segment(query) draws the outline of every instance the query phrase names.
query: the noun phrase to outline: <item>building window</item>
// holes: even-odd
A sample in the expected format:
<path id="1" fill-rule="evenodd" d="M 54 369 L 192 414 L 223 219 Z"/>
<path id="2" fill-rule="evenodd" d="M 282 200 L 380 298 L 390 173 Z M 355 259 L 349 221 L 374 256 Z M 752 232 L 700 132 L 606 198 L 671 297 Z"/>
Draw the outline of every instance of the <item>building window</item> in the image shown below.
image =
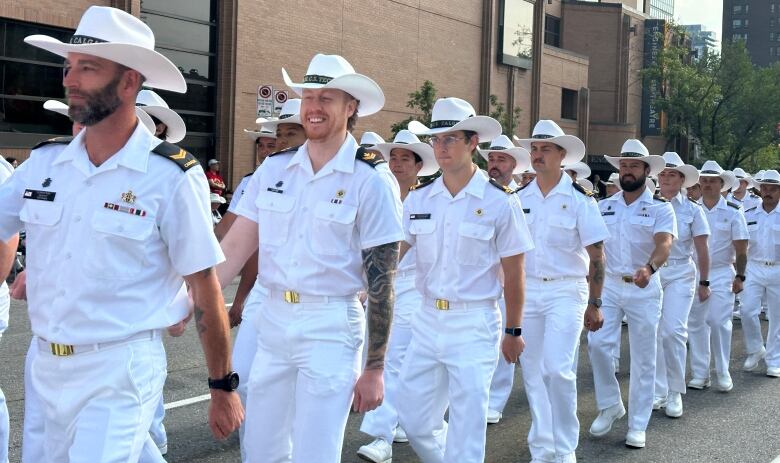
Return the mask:
<path id="1" fill-rule="evenodd" d="M 737 29 L 741 28 L 742 24 L 742 20 L 740 19 L 734 19 L 732 22 L 732 27 L 733 29 Z"/>
<path id="2" fill-rule="evenodd" d="M 187 83 L 187 92 L 183 94 L 165 91 L 156 92 L 184 119 L 187 126 L 187 137 L 179 143 L 182 147 L 191 152 L 203 162 L 214 154 L 216 141 L 216 101 L 217 79 L 216 65 L 217 61 L 217 0 L 141 0 L 141 19 L 154 31 L 156 42 L 156 49 L 178 66 Z"/>
<path id="3" fill-rule="evenodd" d="M 771 5 L 770 3 L 770 13 L 775 13 L 776 11 L 776 6 L 773 2 Z"/>
<path id="4" fill-rule="evenodd" d="M 578 104 L 578 91 L 564 88 L 562 89 L 561 108 L 561 118 L 564 119 L 577 120 Z"/>
<path id="5" fill-rule="evenodd" d="M 536 0 L 503 0 L 501 6 L 501 12 L 499 28 L 500 37 L 499 58 L 501 63 L 530 70 L 533 60 L 534 5 Z"/>
<path id="6" fill-rule="evenodd" d="M 743 21 L 743 25 L 746 29 L 749 25 L 749 19 L 744 19 Z"/>
<path id="7" fill-rule="evenodd" d="M 749 6 L 750 6 L 749 4 L 745 4 L 744 6 L 744 10 L 746 14 L 749 12 Z"/>
<path id="8" fill-rule="evenodd" d="M 546 15 L 545 20 L 545 38 L 544 42 L 545 44 L 560 48 L 561 44 L 561 19 L 557 17 L 549 15 Z"/>
<path id="9" fill-rule="evenodd" d="M 770 42 L 774 42 L 776 38 L 776 36 L 775 32 L 770 32 L 769 35 L 769 40 Z"/>
<path id="10" fill-rule="evenodd" d="M 776 56 L 775 55 L 775 51 L 776 51 L 775 47 L 770 47 L 769 50 L 769 55 L 772 57 Z"/>
<path id="11" fill-rule="evenodd" d="M 769 24 L 771 28 L 776 26 L 776 22 L 775 18 L 770 18 Z"/>
<path id="12" fill-rule="evenodd" d="M 737 14 L 742 13 L 742 5 L 733 5 L 733 14 Z"/>

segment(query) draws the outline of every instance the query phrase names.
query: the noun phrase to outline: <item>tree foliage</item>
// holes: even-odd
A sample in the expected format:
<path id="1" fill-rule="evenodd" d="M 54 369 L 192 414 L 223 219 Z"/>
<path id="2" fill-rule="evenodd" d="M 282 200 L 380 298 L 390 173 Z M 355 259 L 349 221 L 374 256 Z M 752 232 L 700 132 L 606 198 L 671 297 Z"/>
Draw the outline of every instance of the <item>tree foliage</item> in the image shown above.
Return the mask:
<path id="1" fill-rule="evenodd" d="M 437 91 L 433 83 L 429 80 L 425 80 L 419 89 L 408 94 L 409 99 L 405 105 L 415 111 L 418 115 L 414 117 L 411 116 L 392 125 L 391 129 L 394 137 L 400 130 L 406 129 L 409 122 L 413 120 L 417 120 L 427 126 L 429 126 L 431 121 L 431 114 L 436 98 Z"/>

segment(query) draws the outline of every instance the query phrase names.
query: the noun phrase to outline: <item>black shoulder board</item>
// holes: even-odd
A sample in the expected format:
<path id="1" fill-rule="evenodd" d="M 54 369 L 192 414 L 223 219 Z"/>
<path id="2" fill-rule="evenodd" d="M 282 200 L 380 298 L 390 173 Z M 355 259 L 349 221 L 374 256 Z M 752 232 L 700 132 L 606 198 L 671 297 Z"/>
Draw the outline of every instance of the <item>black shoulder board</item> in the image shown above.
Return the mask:
<path id="1" fill-rule="evenodd" d="M 251 177 L 254 173 L 254 171 L 253 171 L 249 173 L 244 176 L 243 178 Z"/>
<path id="2" fill-rule="evenodd" d="M 377 153 L 367 151 L 364 147 L 359 147 L 356 153 L 356 159 L 364 162 L 368 164 L 373 168 L 382 163 L 386 162 L 382 156 L 375 154 Z"/>
<path id="3" fill-rule="evenodd" d="M 419 183 L 409 188 L 409 191 L 412 191 L 420 189 L 430 185 L 437 179 L 433 178 L 421 183 Z"/>
<path id="4" fill-rule="evenodd" d="M 687 196 L 686 195 L 686 199 L 687 199 L 691 202 L 697 205 L 697 206 L 701 206 L 700 205 L 697 200 L 695 200 Z"/>
<path id="5" fill-rule="evenodd" d="M 660 195 L 656 194 L 654 194 L 653 197 L 654 200 L 662 202 L 667 202 L 669 201 Z"/>
<path id="6" fill-rule="evenodd" d="M 186 171 L 195 166 L 199 165 L 199 161 L 190 153 L 184 150 L 178 146 L 169 142 L 163 141 L 152 150 L 152 153 L 159 155 L 170 160 L 178 165 L 182 171 Z"/>
<path id="7" fill-rule="evenodd" d="M 736 209 L 740 209 L 740 206 L 738 204 L 728 201 L 726 201 L 727 205 L 731 207 Z"/>
<path id="8" fill-rule="evenodd" d="M 746 210 L 745 212 L 749 212 L 757 209 L 757 206 L 755 206 L 751 208 Z"/>
<path id="9" fill-rule="evenodd" d="M 750 193 L 750 197 L 755 198 L 759 198 L 761 197 L 753 193 Z"/>
<path id="10" fill-rule="evenodd" d="M 513 191 L 513 193 L 517 193 L 528 187 L 534 181 L 531 181 L 522 186 L 520 186 Z"/>
<path id="11" fill-rule="evenodd" d="M 64 136 L 62 137 L 57 137 L 46 140 L 39 143 L 34 146 L 31 150 L 35 150 L 47 145 L 52 144 L 68 144 L 72 141 L 74 137 L 70 136 Z"/>
<path id="12" fill-rule="evenodd" d="M 593 197 L 594 193 L 591 191 L 586 189 L 582 186 L 576 182 L 572 182 L 572 184 L 575 190 L 589 197 Z"/>
<path id="13" fill-rule="evenodd" d="M 491 177 L 489 183 L 498 189 L 508 194 L 513 194 L 515 191 L 506 186 L 503 185 L 492 178 Z"/>
<path id="14" fill-rule="evenodd" d="M 301 145 L 296 146 L 288 148 L 270 154 L 266 157 L 270 157 L 282 154 L 297 152 L 297 151 Z"/>

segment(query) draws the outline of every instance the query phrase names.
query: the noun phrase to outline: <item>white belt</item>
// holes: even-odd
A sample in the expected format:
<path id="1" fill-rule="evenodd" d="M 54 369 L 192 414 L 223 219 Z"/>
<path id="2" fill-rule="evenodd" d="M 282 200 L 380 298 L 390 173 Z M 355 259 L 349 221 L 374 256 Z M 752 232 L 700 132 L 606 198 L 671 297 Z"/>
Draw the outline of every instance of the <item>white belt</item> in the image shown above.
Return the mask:
<path id="1" fill-rule="evenodd" d="M 322 296 L 301 294 L 296 291 L 292 290 L 278 291 L 280 290 L 269 290 L 268 297 L 272 300 L 282 300 L 291 304 L 319 303 L 340 302 L 352 302 L 358 300 L 357 294 L 342 296 Z"/>
<path id="2" fill-rule="evenodd" d="M 691 261 L 690 257 L 685 258 L 674 259 L 670 258 L 662 265 L 665 267 L 669 267 L 689 264 Z"/>
<path id="3" fill-rule="evenodd" d="M 152 340 L 160 336 L 160 330 L 148 330 L 136 334 L 121 340 L 92 344 L 76 345 L 72 345 L 53 343 L 41 338 L 37 338 L 39 348 L 39 352 L 48 353 L 54 356 L 70 356 L 84 353 L 97 351 L 116 346 L 142 340 Z"/>
<path id="4" fill-rule="evenodd" d="M 427 297 L 425 297 L 425 306 L 435 308 L 439 310 L 464 309 L 469 309 L 491 307 L 497 303 L 497 299 L 488 299 L 476 301 L 470 301 L 466 302 L 462 301 L 452 301 L 444 299 L 438 299 Z"/>
<path id="5" fill-rule="evenodd" d="M 415 270 L 409 270 L 405 271 L 397 271 L 396 274 L 396 278 L 398 279 L 413 278 L 415 275 Z"/>
<path id="6" fill-rule="evenodd" d="M 766 266 L 776 266 L 780 265 L 780 262 L 751 259 L 750 262 L 751 262 L 757 265 Z"/>
<path id="7" fill-rule="evenodd" d="M 534 276 L 526 278 L 529 280 L 533 280 L 541 282 L 567 281 L 581 281 L 579 280 L 585 281 L 586 277 L 584 276 L 570 276 L 548 277 L 539 277 Z"/>

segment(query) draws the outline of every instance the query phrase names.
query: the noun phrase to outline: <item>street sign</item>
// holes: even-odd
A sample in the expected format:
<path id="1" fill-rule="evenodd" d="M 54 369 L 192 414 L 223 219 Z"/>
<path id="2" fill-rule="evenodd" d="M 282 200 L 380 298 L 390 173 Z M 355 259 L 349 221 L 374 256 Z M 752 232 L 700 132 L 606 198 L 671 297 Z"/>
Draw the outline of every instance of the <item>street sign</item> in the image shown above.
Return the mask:
<path id="1" fill-rule="evenodd" d="M 287 101 L 288 97 L 288 92 L 284 90 L 273 90 L 274 102 L 274 115 L 277 116 L 280 114 L 283 104 Z"/>
<path id="2" fill-rule="evenodd" d="M 274 108 L 273 87 L 270 85 L 262 85 L 258 86 L 257 95 L 257 117 L 272 117 L 274 113 Z"/>

